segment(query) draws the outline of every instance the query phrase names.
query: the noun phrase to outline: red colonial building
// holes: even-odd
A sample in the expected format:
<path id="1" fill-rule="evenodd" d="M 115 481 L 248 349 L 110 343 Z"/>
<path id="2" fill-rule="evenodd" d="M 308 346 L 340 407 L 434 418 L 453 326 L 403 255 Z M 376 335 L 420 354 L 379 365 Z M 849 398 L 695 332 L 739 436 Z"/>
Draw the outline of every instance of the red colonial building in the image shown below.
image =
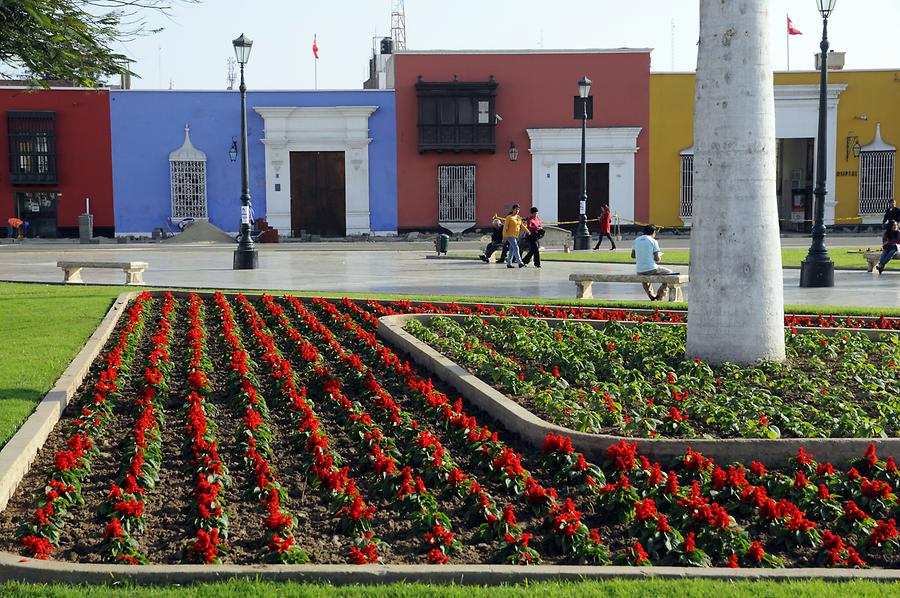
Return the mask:
<path id="1" fill-rule="evenodd" d="M 6 219 L 16 216 L 30 223 L 29 236 L 50 237 L 78 235 L 78 215 L 85 212 L 86 198 L 90 197 L 90 211 L 94 216 L 94 233 L 99 236 L 112 236 L 114 230 L 109 91 L 78 88 L 31 89 L 24 87 L 0 87 L 0 218 L 4 235 Z"/>
<path id="2" fill-rule="evenodd" d="M 448 229 L 457 232 L 475 226 L 488 226 L 492 217 L 514 203 L 538 207 L 545 221 L 577 221 L 580 186 L 581 120 L 573 117 L 578 80 L 585 75 L 592 80 L 593 118 L 588 120 L 586 142 L 588 217 L 596 216 L 602 203 L 608 203 L 625 225 L 630 220 L 646 221 L 649 213 L 649 131 L 650 49 L 617 49 L 613 50 L 437 51 L 401 51 L 386 59 L 387 85 L 395 88 L 397 113 L 398 230 Z"/>

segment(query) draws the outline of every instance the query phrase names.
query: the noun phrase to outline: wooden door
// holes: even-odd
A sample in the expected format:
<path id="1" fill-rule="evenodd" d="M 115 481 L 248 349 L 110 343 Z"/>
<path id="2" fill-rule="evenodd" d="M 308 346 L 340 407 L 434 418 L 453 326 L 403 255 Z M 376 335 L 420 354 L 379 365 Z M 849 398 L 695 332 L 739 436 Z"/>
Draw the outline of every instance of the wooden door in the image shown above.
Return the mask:
<path id="1" fill-rule="evenodd" d="M 291 201 L 291 219 L 293 236 L 299 236 L 303 230 L 308 234 L 319 235 L 323 237 L 342 237 L 346 235 L 345 152 L 290 152 Z"/>
<path id="2" fill-rule="evenodd" d="M 579 218 L 579 206 L 581 187 L 581 164 L 564 164 L 560 163 L 558 167 L 558 222 L 576 222 Z M 589 220 L 597 218 L 600 213 L 600 205 L 609 203 L 609 163 L 588 163 L 587 168 L 587 198 L 586 215 Z M 562 225 L 562 227 L 574 231 L 577 224 Z M 592 231 L 596 230 L 596 225 L 593 225 Z"/>

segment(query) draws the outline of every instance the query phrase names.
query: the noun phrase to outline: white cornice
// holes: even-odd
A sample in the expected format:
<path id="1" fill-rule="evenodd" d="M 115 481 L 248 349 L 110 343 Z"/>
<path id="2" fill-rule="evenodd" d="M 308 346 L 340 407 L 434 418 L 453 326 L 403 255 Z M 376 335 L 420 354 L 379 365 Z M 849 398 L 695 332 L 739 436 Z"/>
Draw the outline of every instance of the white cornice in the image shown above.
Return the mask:
<path id="1" fill-rule="evenodd" d="M 818 102 L 819 98 L 819 84 L 805 84 L 801 85 L 774 85 L 774 96 L 776 101 L 813 101 Z M 841 93 L 849 86 L 845 83 L 834 83 L 827 85 L 826 95 L 829 100 L 836 100 Z"/>

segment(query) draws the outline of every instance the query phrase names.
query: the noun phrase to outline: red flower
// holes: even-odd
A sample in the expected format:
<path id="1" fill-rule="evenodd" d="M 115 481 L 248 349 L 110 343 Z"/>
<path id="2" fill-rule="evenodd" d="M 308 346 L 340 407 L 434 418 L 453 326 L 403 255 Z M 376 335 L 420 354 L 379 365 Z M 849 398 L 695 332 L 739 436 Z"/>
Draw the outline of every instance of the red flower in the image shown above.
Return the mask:
<path id="1" fill-rule="evenodd" d="M 427 554 L 427 562 L 434 564 L 445 564 L 449 562 L 449 557 L 443 552 L 438 548 L 432 548 Z"/>
<path id="2" fill-rule="evenodd" d="M 647 498 L 643 500 L 635 503 L 635 520 L 640 521 L 646 521 L 656 519 L 658 515 L 657 509 L 654 500 L 651 498 Z"/>
<path id="3" fill-rule="evenodd" d="M 666 533 L 671 532 L 671 528 L 668 524 L 667 519 L 665 515 L 659 514 L 657 521 L 656 532 Z"/>
<path id="4" fill-rule="evenodd" d="M 684 549 L 686 553 L 691 553 L 695 551 L 695 535 L 692 530 L 684 539 Z"/>
<path id="5" fill-rule="evenodd" d="M 847 520 L 853 522 L 868 519 L 869 515 L 862 511 L 852 499 L 845 506 L 844 515 Z"/>
<path id="6" fill-rule="evenodd" d="M 649 564 L 649 560 L 648 555 L 646 551 L 639 541 L 635 541 L 631 546 L 629 550 L 634 561 L 635 565 L 640 565 Z"/>
<path id="7" fill-rule="evenodd" d="M 874 467 L 877 464 L 878 460 L 876 453 L 876 449 L 874 443 L 870 443 L 865 452 L 864 457 L 867 464 L 870 469 Z"/>
<path id="8" fill-rule="evenodd" d="M 544 446 L 544 453 L 546 454 L 556 452 L 561 452 L 566 454 L 570 454 L 574 452 L 571 440 L 568 436 L 558 435 L 551 432 L 545 437 Z"/>
<path id="9" fill-rule="evenodd" d="M 747 556 L 751 561 L 759 563 L 764 559 L 765 553 L 760 541 L 753 541 L 747 552 Z"/>
<path id="10" fill-rule="evenodd" d="M 682 422 L 688 420 L 689 416 L 686 414 L 682 414 L 681 411 L 674 406 L 671 406 L 669 410 L 668 416 L 672 421 L 677 422 Z"/>
<path id="11" fill-rule="evenodd" d="M 105 528 L 104 533 L 104 539 L 108 540 L 114 538 L 121 538 L 124 533 L 120 520 L 116 517 L 109 522 Z"/>
<path id="12" fill-rule="evenodd" d="M 737 554 L 736 553 L 732 553 L 728 563 L 727 562 L 727 567 L 730 568 L 740 568 L 740 566 L 738 562 Z"/>
<path id="13" fill-rule="evenodd" d="M 895 519 L 891 519 L 886 522 L 879 520 L 875 527 L 872 531 L 867 541 L 867 546 L 880 546 L 885 542 L 898 538 L 898 532 Z"/>
<path id="14" fill-rule="evenodd" d="M 870 498 L 878 498 L 887 499 L 889 496 L 892 490 L 891 486 L 887 483 L 879 480 L 872 480 L 864 479 L 860 487 L 863 494 Z"/>
<path id="15" fill-rule="evenodd" d="M 758 422 L 762 427 L 768 426 L 769 422 L 768 418 L 767 417 L 764 413 L 760 413 L 758 418 Z"/>
<path id="16" fill-rule="evenodd" d="M 629 443 L 621 439 L 618 443 L 607 448 L 607 456 L 613 463 L 617 471 L 626 472 L 633 470 L 635 466 L 635 457 L 637 449 L 637 444 L 633 442 Z"/>
<path id="17" fill-rule="evenodd" d="M 69 450 L 62 450 L 57 452 L 54 461 L 55 468 L 60 471 L 67 471 L 75 466 L 76 462 L 76 458 L 73 452 Z"/>
<path id="18" fill-rule="evenodd" d="M 52 543 L 46 538 L 28 535 L 20 539 L 21 542 L 28 552 L 35 558 L 40 560 L 44 560 L 48 559 L 53 549 Z"/>

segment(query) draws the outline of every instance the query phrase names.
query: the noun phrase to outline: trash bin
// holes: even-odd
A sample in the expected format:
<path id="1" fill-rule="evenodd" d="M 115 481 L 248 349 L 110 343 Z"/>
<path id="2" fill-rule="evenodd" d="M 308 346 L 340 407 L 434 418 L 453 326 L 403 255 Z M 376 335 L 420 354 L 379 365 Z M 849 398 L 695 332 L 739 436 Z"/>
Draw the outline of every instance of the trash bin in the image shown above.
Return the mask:
<path id="1" fill-rule="evenodd" d="M 435 248 L 438 255 L 442 254 L 446 255 L 448 251 L 450 237 L 446 234 L 439 234 L 435 241 Z"/>

